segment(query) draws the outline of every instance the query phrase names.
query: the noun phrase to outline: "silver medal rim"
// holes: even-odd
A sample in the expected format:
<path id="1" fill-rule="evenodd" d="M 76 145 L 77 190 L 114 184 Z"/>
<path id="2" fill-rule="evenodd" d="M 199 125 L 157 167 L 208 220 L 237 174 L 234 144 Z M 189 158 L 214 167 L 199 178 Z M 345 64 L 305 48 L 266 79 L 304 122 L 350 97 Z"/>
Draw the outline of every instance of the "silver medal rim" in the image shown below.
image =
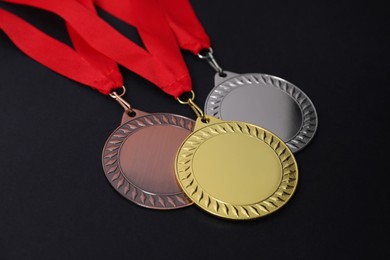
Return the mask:
<path id="1" fill-rule="evenodd" d="M 318 124 L 318 118 L 316 110 L 311 100 L 303 91 L 293 84 L 281 78 L 271 75 L 259 73 L 247 73 L 245 74 L 239 74 L 229 78 L 214 87 L 209 94 L 206 100 L 205 109 L 206 114 L 225 120 L 225 119 L 221 117 L 221 105 L 226 96 L 234 90 L 249 84 L 266 85 L 274 87 L 285 93 L 296 102 L 300 109 L 302 114 L 302 124 L 299 130 L 294 137 L 285 142 L 294 154 L 308 145 L 313 138 L 317 130 Z M 260 126 L 266 128 L 266 126 Z"/>
<path id="2" fill-rule="evenodd" d="M 107 140 L 102 153 L 102 160 L 103 168 L 106 178 L 117 192 L 127 199 L 140 206 L 152 209 L 167 210 L 176 209 L 192 205 L 193 203 L 185 194 L 183 191 L 170 194 L 159 194 L 146 191 L 129 181 L 123 172 L 119 162 L 120 151 L 123 144 L 132 134 L 146 127 L 150 127 L 156 125 L 170 125 L 183 128 L 192 132 L 195 124 L 194 120 L 178 115 L 166 113 L 151 113 L 128 121 L 119 126 L 110 136 Z M 171 173 L 175 176 L 175 171 Z"/>

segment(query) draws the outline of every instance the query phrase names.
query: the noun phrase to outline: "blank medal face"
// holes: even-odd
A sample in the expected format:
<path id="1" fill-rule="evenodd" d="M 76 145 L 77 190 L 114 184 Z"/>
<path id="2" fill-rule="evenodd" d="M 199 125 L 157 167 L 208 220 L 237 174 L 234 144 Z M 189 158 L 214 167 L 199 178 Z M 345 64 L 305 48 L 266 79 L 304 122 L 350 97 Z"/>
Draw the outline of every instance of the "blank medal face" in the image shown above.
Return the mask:
<path id="1" fill-rule="evenodd" d="M 103 165 L 106 176 L 114 188 L 121 194 L 128 199 L 139 205 L 150 208 L 159 209 L 173 209 L 182 207 L 193 204 L 182 192 L 177 183 L 174 172 L 174 163 L 176 153 L 182 142 L 191 132 L 194 125 L 194 121 L 190 119 L 172 114 L 161 113 L 142 115 L 131 119 L 123 124 L 111 135 L 106 144 L 103 153 Z"/>
<path id="2" fill-rule="evenodd" d="M 313 105 L 307 96 L 297 87 L 286 81 L 276 77 L 263 74 L 246 74 L 240 75 L 231 73 L 227 73 L 227 77 L 223 78 L 217 74 L 216 79 L 216 86 L 211 92 L 206 102 L 206 113 L 212 116 L 226 120 L 236 120 L 251 123 L 266 128 L 275 134 L 285 142 L 293 152 L 300 150 L 310 141 L 314 134 L 317 126 L 317 116 Z"/>
<path id="3" fill-rule="evenodd" d="M 180 185 L 186 194 L 199 206 L 206 211 L 217 216 L 230 219 L 243 220 L 261 217 L 269 214 L 281 208 L 292 196 L 296 188 L 298 177 L 298 169 L 293 155 L 290 150 L 279 138 L 268 131 L 257 126 L 242 122 L 217 120 L 210 117 L 211 121 L 207 123 L 203 123 L 198 119 L 195 130 L 183 143 L 178 152 L 176 159 L 176 175 Z"/>

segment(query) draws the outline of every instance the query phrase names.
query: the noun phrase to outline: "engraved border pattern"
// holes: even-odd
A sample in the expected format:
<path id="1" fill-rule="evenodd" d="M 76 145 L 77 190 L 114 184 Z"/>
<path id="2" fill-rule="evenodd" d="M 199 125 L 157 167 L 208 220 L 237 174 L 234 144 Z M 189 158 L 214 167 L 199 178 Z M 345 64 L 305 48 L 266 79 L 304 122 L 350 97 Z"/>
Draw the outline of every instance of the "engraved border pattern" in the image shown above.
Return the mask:
<path id="1" fill-rule="evenodd" d="M 303 121 L 300 129 L 293 138 L 286 143 L 293 152 L 297 152 L 306 146 L 311 140 L 315 134 L 318 123 L 318 117 L 314 105 L 305 93 L 297 87 L 291 83 L 275 76 L 256 73 L 258 74 L 243 74 L 235 76 L 214 87 L 207 98 L 205 108 L 207 114 L 221 119 L 220 109 L 223 99 L 234 89 L 247 84 L 264 84 L 278 88 L 287 94 L 296 101 L 302 111 Z"/>
<path id="2" fill-rule="evenodd" d="M 298 168 L 294 157 L 290 149 L 277 137 L 268 131 L 252 124 L 241 122 L 228 122 L 218 123 L 202 128 L 194 133 L 185 140 L 177 155 L 175 166 L 176 175 L 180 185 L 186 194 L 199 206 L 210 213 L 218 216 L 231 219 L 242 220 L 261 217 L 269 214 L 277 210 L 285 204 L 291 197 L 295 191 L 298 179 Z M 216 199 L 205 191 L 197 181 L 192 166 L 192 160 L 199 146 L 206 141 L 211 138 L 222 134 L 245 134 L 264 142 L 274 151 L 279 158 L 282 168 L 282 177 L 278 188 L 271 196 L 260 202 L 248 205 L 235 205 Z"/>
<path id="3" fill-rule="evenodd" d="M 128 121 L 116 129 L 111 135 L 107 141 L 103 150 L 102 159 L 104 172 L 111 185 L 122 195 L 126 198 L 141 206 L 157 209 L 172 209 L 179 208 L 191 205 L 192 203 L 183 192 L 169 195 L 164 195 L 154 194 L 143 190 L 127 180 L 125 176 L 121 171 L 119 164 L 119 157 L 121 146 L 128 137 L 143 127 L 147 127 L 155 125 L 173 125 L 192 131 L 194 126 L 194 121 L 184 117 L 172 114 L 162 113 L 160 114 L 150 114 Z"/>

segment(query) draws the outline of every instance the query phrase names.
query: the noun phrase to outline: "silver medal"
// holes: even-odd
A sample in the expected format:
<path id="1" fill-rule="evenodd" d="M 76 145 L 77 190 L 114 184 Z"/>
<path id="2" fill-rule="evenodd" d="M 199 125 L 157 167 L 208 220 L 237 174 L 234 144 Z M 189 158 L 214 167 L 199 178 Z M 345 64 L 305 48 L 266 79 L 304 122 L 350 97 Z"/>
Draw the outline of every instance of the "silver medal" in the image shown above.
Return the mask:
<path id="1" fill-rule="evenodd" d="M 224 71 L 224 74 L 217 73 L 215 77 L 215 86 L 210 93 L 206 101 L 205 110 L 206 114 L 225 120 L 243 121 L 264 127 L 279 136 L 288 146 L 293 152 L 297 152 L 303 148 L 308 144 L 315 134 L 318 122 L 317 114 L 314 105 L 304 92 L 294 85 L 280 78 L 264 74 L 255 73 L 245 74 L 237 74 Z"/>

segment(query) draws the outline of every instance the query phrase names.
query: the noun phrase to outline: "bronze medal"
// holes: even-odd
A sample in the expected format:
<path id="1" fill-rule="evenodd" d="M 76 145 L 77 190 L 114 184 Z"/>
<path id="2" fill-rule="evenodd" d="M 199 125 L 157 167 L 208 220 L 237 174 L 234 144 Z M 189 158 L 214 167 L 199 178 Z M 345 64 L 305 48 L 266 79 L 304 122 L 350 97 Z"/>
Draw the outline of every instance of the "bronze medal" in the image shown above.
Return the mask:
<path id="1" fill-rule="evenodd" d="M 123 196 L 127 199 L 141 206 L 149 208 L 166 210 L 184 207 L 193 204 L 181 190 L 175 178 L 174 164 L 176 152 L 185 138 L 192 132 L 194 125 L 194 121 L 184 117 L 172 114 L 164 113 L 158 113 L 150 114 L 137 110 L 132 109 L 136 113 L 136 117 L 129 117 L 126 112 L 123 118 L 122 123 L 111 135 L 108 139 L 104 147 L 102 156 L 103 168 L 106 176 L 112 186 Z"/>

